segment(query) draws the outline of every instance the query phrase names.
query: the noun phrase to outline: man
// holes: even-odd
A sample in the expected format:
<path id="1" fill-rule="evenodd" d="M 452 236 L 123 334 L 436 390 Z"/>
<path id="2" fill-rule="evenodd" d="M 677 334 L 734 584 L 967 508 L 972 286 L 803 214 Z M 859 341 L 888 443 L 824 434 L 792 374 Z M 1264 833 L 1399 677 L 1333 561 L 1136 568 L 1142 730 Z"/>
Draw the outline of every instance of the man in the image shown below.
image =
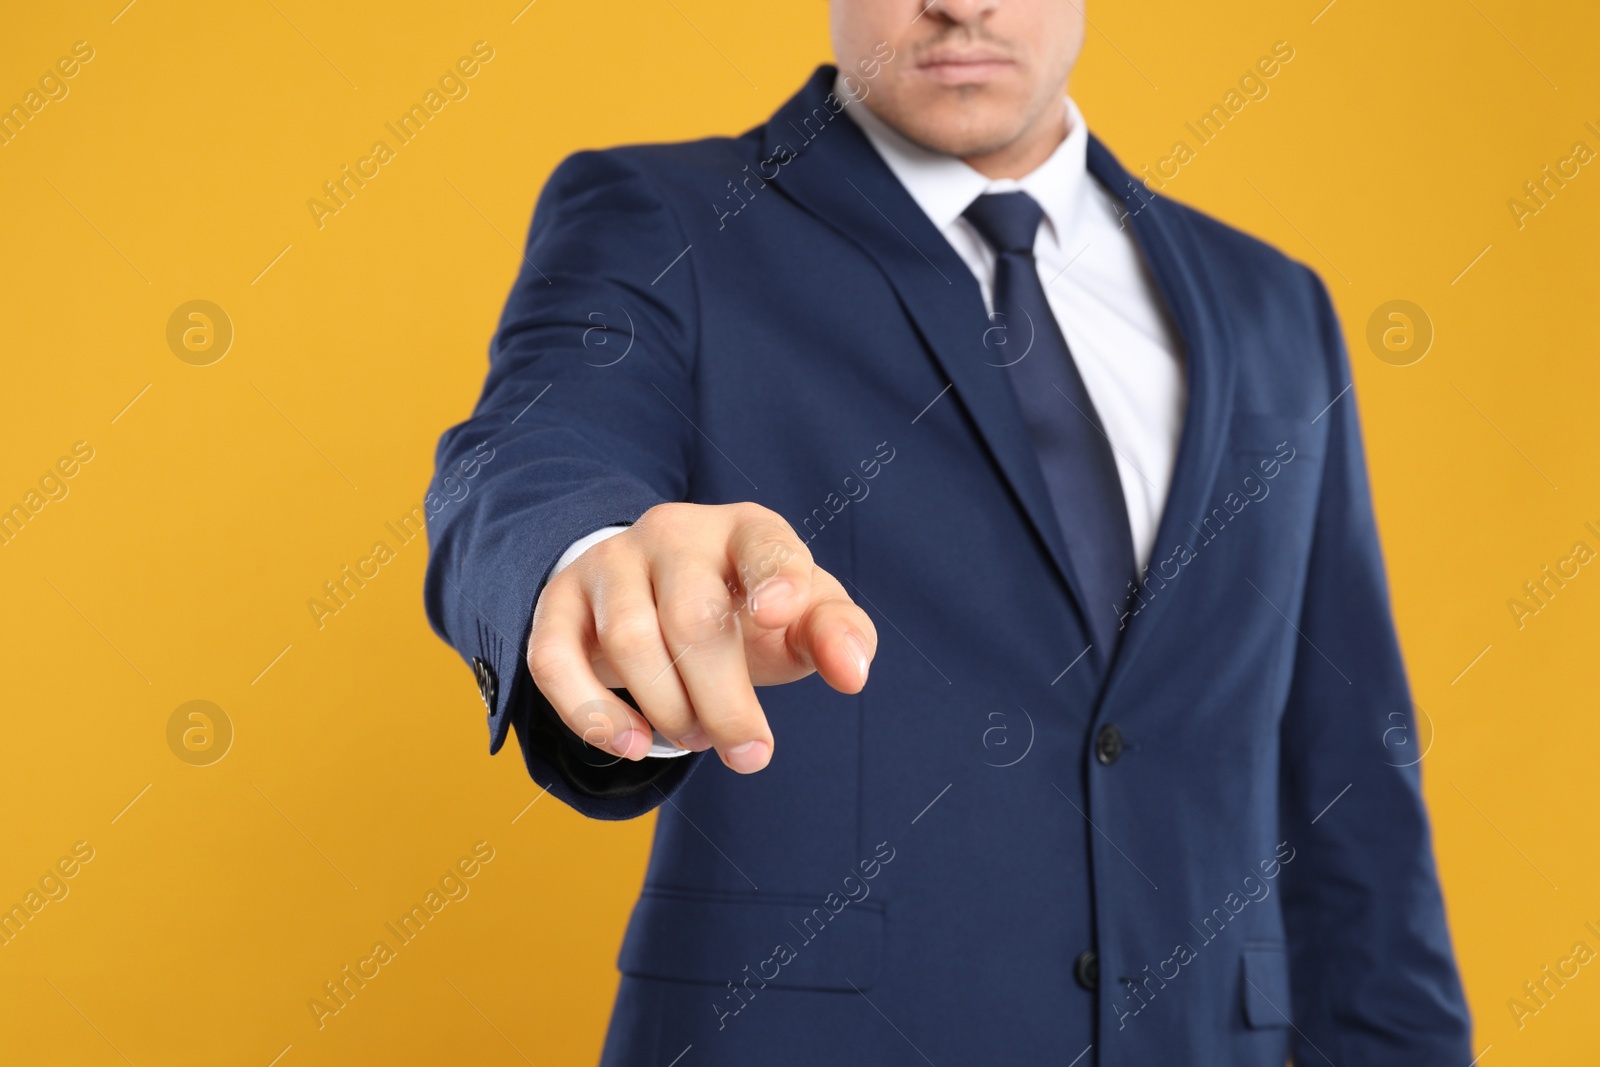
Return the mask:
<path id="1" fill-rule="evenodd" d="M 1084 37 L 1081 10 L 1053 0 L 833 0 L 835 57 L 767 123 L 738 138 L 577 153 L 545 185 L 476 413 L 440 442 L 438 491 L 455 500 L 433 518 L 426 604 L 435 627 L 474 665 L 496 752 L 513 726 L 534 780 L 585 815 L 620 820 L 662 807 L 646 883 L 626 934 L 606 1064 L 1036 1063 L 1464 1067 L 1472 1058 L 1415 766 L 1393 754 L 1412 711 L 1390 615 L 1346 358 L 1333 308 L 1312 272 L 1246 236 L 1146 190 L 1093 138 L 1062 91 Z"/>

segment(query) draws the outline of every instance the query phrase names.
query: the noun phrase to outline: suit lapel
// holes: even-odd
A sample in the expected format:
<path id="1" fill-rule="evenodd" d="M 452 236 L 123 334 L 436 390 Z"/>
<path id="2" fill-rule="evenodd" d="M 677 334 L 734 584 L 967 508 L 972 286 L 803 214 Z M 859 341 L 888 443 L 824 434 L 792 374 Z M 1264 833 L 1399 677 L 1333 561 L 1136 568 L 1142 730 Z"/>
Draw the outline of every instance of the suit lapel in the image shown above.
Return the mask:
<path id="1" fill-rule="evenodd" d="M 798 204 L 857 244 L 883 271 L 974 424 L 1071 595 L 1086 634 L 1091 632 L 1082 586 L 1073 571 L 1038 462 L 1010 382 L 995 365 L 983 337 L 989 326 L 980 288 L 968 267 L 895 177 L 831 92 L 836 70 L 825 65 L 764 127 L 764 158 L 779 165 L 774 184 Z M 1210 287 L 1186 218 L 1133 180 L 1098 139 L 1091 137 L 1088 155 L 1090 173 L 1124 202 L 1129 224 L 1183 340 L 1188 397 L 1174 476 L 1158 531 L 1155 554 L 1189 539 L 1189 529 L 1201 519 L 1226 437 L 1235 368 L 1217 297 Z M 1129 624 L 1115 653 L 1119 674 L 1134 660 L 1171 596 L 1152 599 Z M 1103 678 L 1111 664 L 1106 649 L 1093 650 Z"/>
<path id="2" fill-rule="evenodd" d="M 825 65 L 765 126 L 765 158 L 783 161 L 786 151 L 796 156 L 782 165 L 774 183 L 794 201 L 857 244 L 881 268 L 968 413 L 1071 594 L 1085 629 L 1089 631 L 1081 587 L 1074 573 L 1014 391 L 983 338 L 990 326 L 980 288 L 968 267 L 899 182 L 851 118 L 828 107 L 835 69 Z"/>
<path id="3" fill-rule="evenodd" d="M 1192 232 L 1190 219 L 1171 203 L 1158 198 L 1130 176 L 1099 140 L 1091 136 L 1088 152 L 1089 171 L 1125 205 L 1124 224 L 1130 226 L 1176 326 L 1184 349 L 1187 402 L 1174 473 L 1152 552 L 1152 562 L 1164 559 L 1181 542 L 1189 543 L 1211 504 L 1210 497 L 1226 442 L 1233 400 L 1236 361 L 1221 299 L 1211 285 L 1206 264 Z M 1109 697 L 1117 681 L 1128 673 L 1173 599 L 1169 592 L 1149 598 L 1129 622 L 1117 649 L 1115 665 L 1102 696 Z"/>

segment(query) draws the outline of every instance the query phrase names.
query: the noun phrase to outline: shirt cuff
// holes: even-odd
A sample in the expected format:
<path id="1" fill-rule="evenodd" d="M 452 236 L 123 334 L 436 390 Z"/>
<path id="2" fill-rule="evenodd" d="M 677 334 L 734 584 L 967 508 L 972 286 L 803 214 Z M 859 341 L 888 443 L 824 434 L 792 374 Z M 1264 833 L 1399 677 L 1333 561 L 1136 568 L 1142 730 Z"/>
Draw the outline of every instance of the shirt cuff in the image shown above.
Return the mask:
<path id="1" fill-rule="evenodd" d="M 587 549 L 629 528 L 625 525 L 612 525 L 597 530 L 572 543 L 561 555 L 550 572 L 550 578 L 554 576 L 583 554 Z"/>

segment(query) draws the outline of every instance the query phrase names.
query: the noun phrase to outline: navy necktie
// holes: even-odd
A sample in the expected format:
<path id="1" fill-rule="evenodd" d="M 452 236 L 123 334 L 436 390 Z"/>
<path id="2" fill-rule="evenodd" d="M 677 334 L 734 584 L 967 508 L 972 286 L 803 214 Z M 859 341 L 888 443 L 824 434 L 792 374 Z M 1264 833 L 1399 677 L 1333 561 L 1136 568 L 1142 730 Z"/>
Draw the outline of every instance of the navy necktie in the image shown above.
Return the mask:
<path id="1" fill-rule="evenodd" d="M 963 214 L 996 253 L 993 322 L 1002 329 L 989 331 L 991 361 L 1003 366 L 1013 385 L 1073 567 L 1086 596 L 1091 640 L 1109 657 L 1116 642 L 1121 612 L 1136 570 L 1127 508 L 1111 445 L 1047 299 L 1032 252 L 1043 210 L 1027 192 L 980 195 Z"/>

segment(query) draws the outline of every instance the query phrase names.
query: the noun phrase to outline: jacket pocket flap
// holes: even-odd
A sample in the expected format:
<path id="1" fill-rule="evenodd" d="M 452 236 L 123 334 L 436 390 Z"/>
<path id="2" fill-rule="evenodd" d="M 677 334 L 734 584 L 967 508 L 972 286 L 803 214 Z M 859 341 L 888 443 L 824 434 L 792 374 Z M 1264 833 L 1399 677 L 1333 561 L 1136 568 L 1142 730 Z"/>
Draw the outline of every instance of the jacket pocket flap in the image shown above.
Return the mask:
<path id="1" fill-rule="evenodd" d="M 819 899 L 716 897 L 646 889 L 633 910 L 618 961 L 618 968 L 627 975 L 722 985 L 731 982 L 756 990 L 768 985 L 779 988 L 852 991 L 866 989 L 877 981 L 882 966 L 885 918 L 878 902 L 852 902 L 833 893 L 827 900 L 844 905 L 835 911 Z"/>
<path id="2" fill-rule="evenodd" d="M 1242 956 L 1242 979 L 1244 1011 L 1247 1024 L 1252 1028 L 1286 1027 L 1290 1025 L 1291 1001 L 1287 949 L 1280 946 L 1253 946 L 1244 948 Z"/>

